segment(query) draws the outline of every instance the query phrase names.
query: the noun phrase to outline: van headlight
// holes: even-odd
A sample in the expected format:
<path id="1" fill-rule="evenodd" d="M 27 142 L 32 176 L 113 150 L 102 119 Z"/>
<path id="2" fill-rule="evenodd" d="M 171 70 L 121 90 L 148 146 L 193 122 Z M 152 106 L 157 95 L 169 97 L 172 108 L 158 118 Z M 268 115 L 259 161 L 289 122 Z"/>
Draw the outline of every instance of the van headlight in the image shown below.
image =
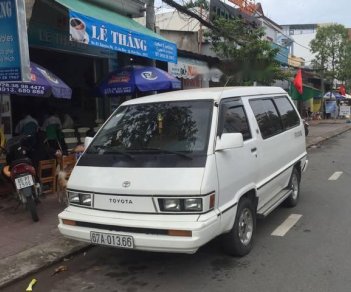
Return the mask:
<path id="1" fill-rule="evenodd" d="M 181 211 L 181 200 L 179 199 L 163 199 L 163 205 L 164 211 Z"/>
<path id="2" fill-rule="evenodd" d="M 200 198 L 193 198 L 189 199 L 185 199 L 184 202 L 184 207 L 185 211 L 202 211 L 202 199 Z"/>
<path id="3" fill-rule="evenodd" d="M 72 192 L 68 192 L 68 198 L 69 204 L 79 205 L 91 207 L 92 205 L 92 194 L 80 193 Z"/>
<path id="4" fill-rule="evenodd" d="M 160 210 L 164 212 L 201 212 L 203 208 L 202 207 L 202 198 L 160 198 L 159 200 L 158 198 Z"/>

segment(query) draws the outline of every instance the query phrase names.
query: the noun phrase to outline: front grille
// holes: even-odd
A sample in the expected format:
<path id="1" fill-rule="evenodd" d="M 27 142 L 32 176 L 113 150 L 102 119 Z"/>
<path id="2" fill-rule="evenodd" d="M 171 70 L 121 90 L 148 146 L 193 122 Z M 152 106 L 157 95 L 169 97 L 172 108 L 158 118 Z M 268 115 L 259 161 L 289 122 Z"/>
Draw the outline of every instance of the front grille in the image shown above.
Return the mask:
<path id="1" fill-rule="evenodd" d="M 108 230 L 110 231 L 123 232 L 138 233 L 143 234 L 164 235 L 168 235 L 168 230 L 158 229 L 143 228 L 127 227 L 111 225 L 101 224 L 92 223 L 86 222 L 76 221 L 76 226 L 93 228 L 96 229 Z"/>

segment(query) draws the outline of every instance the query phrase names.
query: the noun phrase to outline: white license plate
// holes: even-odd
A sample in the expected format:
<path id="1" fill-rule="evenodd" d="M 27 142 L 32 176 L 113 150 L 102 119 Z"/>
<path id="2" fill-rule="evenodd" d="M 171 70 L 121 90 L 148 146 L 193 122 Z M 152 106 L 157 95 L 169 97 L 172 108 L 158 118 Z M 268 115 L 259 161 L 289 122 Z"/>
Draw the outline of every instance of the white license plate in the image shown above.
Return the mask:
<path id="1" fill-rule="evenodd" d="M 101 245 L 117 247 L 128 248 L 134 248 L 134 241 L 132 236 L 113 234 L 97 232 L 90 232 L 90 235 L 91 243 Z"/>
<path id="2" fill-rule="evenodd" d="M 34 185 L 34 184 L 33 180 L 32 175 L 28 175 L 20 177 L 19 177 L 15 179 L 15 182 L 17 189 L 21 189 Z"/>

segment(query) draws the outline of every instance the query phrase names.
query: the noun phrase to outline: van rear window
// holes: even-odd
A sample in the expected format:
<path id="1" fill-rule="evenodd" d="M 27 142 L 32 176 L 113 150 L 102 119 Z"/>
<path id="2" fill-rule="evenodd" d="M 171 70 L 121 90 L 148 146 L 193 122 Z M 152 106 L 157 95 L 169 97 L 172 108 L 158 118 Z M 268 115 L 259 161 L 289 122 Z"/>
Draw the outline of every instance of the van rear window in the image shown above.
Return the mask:
<path id="1" fill-rule="evenodd" d="M 283 125 L 285 129 L 289 129 L 294 127 L 300 124 L 300 120 L 299 117 L 291 103 L 286 96 L 282 96 L 282 97 L 275 98 L 274 101 L 278 109 Z"/>
<path id="2" fill-rule="evenodd" d="M 255 100 L 251 100 L 250 103 L 252 109 L 254 113 L 263 139 L 271 137 L 283 131 L 283 125 L 272 99 L 259 99 Z"/>

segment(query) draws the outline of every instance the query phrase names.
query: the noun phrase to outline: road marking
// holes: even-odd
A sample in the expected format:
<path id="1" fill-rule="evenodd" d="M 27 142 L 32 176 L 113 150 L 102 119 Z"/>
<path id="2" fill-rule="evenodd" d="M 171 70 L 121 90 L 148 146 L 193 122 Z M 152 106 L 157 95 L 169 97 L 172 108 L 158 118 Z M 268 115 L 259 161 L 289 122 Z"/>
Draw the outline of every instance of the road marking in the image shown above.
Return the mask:
<path id="1" fill-rule="evenodd" d="M 285 236 L 285 235 L 298 221 L 302 216 L 303 215 L 297 214 L 291 214 L 286 220 L 271 233 L 272 236 Z"/>
<path id="2" fill-rule="evenodd" d="M 330 176 L 328 180 L 336 180 L 344 173 L 340 171 L 338 171 L 336 172 L 331 176 Z"/>

